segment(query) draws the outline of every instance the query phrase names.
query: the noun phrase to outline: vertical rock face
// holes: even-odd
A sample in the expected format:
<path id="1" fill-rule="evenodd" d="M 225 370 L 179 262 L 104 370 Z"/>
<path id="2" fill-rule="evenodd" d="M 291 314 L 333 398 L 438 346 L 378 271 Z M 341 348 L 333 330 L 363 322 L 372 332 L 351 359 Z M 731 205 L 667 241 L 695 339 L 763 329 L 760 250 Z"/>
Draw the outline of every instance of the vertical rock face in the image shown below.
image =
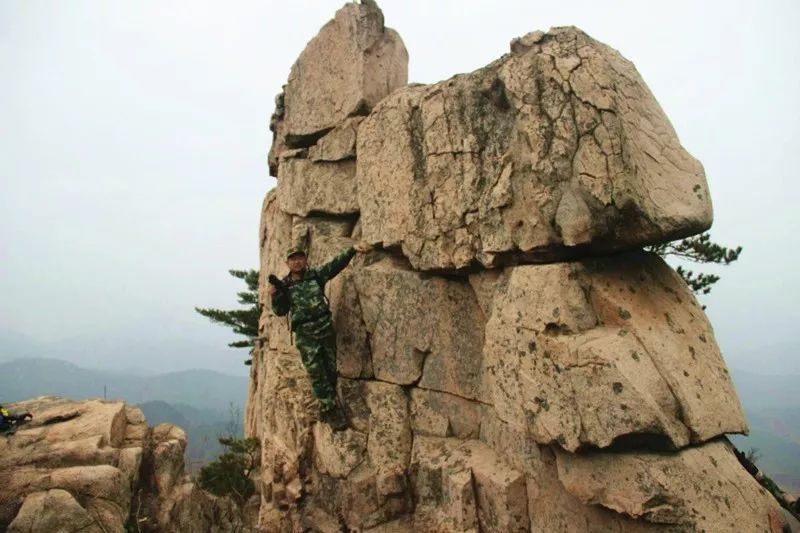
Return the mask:
<path id="1" fill-rule="evenodd" d="M 50 533 L 56 531 L 116 532 L 129 530 L 170 532 L 187 531 L 241 531 L 247 524 L 229 501 L 204 493 L 185 477 L 183 455 L 187 444 L 185 432 L 169 423 L 149 428 L 141 411 L 122 402 L 93 400 L 80 402 L 50 397 L 43 397 L 13 405 L 12 409 L 35 414 L 33 421 L 23 426 L 11 437 L 0 437 L 0 530 L 12 533 Z"/>
<path id="2" fill-rule="evenodd" d="M 276 110 L 271 163 L 279 184 L 264 200 L 260 234 L 261 256 L 262 344 L 254 353 L 245 427 L 262 441 L 260 526 L 266 531 L 598 531 L 710 531 L 768 531 L 769 516 L 779 507 L 737 464 L 724 434 L 746 432 L 746 423 L 708 321 L 688 287 L 659 257 L 641 251 L 641 246 L 697 233 L 711 225 L 711 207 L 702 167 L 681 146 L 666 117 L 630 62 L 575 28 L 560 28 L 514 40 L 509 54 L 482 69 L 431 86 L 405 86 L 406 57 L 399 37 L 387 28 L 374 1 L 344 6 L 300 55 Z M 327 287 L 337 331 L 339 392 L 350 426 L 340 433 L 317 421 L 315 399 L 284 319 L 270 313 L 265 276 L 286 274 L 283 253 L 291 245 L 305 245 L 315 266 L 359 239 L 378 244 L 375 251 L 358 257 Z M 308 65 L 325 65 L 311 74 Z"/>

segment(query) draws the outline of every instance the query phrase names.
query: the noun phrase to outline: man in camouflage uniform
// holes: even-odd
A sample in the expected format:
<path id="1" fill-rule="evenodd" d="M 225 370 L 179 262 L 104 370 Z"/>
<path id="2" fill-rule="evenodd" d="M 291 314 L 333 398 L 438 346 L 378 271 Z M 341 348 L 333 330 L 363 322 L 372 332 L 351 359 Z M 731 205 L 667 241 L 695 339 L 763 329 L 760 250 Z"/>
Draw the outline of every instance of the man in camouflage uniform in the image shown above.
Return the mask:
<path id="1" fill-rule="evenodd" d="M 290 273 L 277 284 L 271 284 L 269 288 L 272 310 L 278 316 L 290 315 L 291 330 L 303 363 L 310 376 L 313 391 L 321 406 L 321 420 L 328 423 L 336 430 L 344 429 L 348 424 L 337 402 L 336 340 L 329 307 L 324 291 L 326 284 L 347 266 L 356 253 L 369 251 L 369 245 L 359 244 L 343 251 L 326 264 L 316 268 L 308 268 L 306 254 L 302 248 L 295 247 L 288 249 L 286 257 Z"/>

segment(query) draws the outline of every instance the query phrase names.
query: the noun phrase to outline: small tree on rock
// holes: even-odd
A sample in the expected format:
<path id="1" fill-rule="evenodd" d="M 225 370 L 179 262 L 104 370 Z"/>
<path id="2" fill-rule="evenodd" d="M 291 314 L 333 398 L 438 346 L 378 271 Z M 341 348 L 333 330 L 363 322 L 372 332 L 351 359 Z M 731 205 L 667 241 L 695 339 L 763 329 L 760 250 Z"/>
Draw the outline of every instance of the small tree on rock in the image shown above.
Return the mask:
<path id="1" fill-rule="evenodd" d="M 663 257 L 672 256 L 698 263 L 711 263 L 727 265 L 737 260 L 742 250 L 742 246 L 738 246 L 734 249 L 725 247 L 710 241 L 710 234 L 707 232 L 681 240 L 652 246 L 647 249 Z M 720 277 L 716 275 L 684 269 L 682 266 L 677 266 L 676 271 L 696 294 L 708 294 L 715 283 L 719 281 Z"/>
<path id="2" fill-rule="evenodd" d="M 201 468 L 198 481 L 201 488 L 217 496 L 229 497 L 241 507 L 255 494 L 255 485 L 250 475 L 259 467 L 260 445 L 258 438 L 239 439 L 232 437 L 220 437 L 219 442 L 228 449 L 215 460 Z"/>
<path id="3" fill-rule="evenodd" d="M 195 307 L 196 311 L 202 315 L 209 318 L 212 322 L 221 324 L 232 328 L 234 333 L 246 336 L 246 340 L 233 341 L 227 345 L 231 347 L 241 348 L 246 347 L 251 349 L 255 346 L 258 335 L 258 323 L 261 312 L 261 306 L 258 300 L 259 271 L 255 270 L 244 271 L 240 270 L 229 270 L 230 275 L 243 280 L 246 284 L 248 290 L 237 293 L 239 303 L 247 307 L 243 309 L 224 310 L 211 308 L 201 308 Z M 244 364 L 250 365 L 253 359 L 247 359 Z"/>

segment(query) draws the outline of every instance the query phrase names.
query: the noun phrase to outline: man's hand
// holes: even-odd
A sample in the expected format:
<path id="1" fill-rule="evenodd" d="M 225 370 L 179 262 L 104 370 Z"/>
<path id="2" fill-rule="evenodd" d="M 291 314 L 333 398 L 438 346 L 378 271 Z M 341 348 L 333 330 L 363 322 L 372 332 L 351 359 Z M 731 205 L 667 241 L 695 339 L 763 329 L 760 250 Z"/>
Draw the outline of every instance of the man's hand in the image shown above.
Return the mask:
<path id="1" fill-rule="evenodd" d="M 274 274 L 270 274 L 267 279 L 269 284 L 268 291 L 271 298 L 276 294 L 279 289 L 283 289 L 284 287 L 283 283 Z"/>
<path id="2" fill-rule="evenodd" d="M 353 248 L 359 253 L 367 253 L 373 250 L 374 246 L 370 244 L 365 242 L 360 242 L 355 244 L 354 243 Z"/>

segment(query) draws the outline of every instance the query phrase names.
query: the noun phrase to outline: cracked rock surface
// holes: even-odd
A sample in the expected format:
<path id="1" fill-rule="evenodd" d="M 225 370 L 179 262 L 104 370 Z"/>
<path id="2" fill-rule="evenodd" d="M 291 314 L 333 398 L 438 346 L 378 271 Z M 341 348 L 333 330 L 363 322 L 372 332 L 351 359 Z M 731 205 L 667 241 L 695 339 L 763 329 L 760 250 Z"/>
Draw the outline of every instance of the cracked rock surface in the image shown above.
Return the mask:
<path id="1" fill-rule="evenodd" d="M 272 532 L 324 531 L 417 532 L 585 531 L 589 532 L 770 531 L 770 518 L 780 508 L 734 460 L 724 434 L 748 430 L 710 323 L 688 287 L 664 261 L 641 247 L 690 235 L 710 227 L 712 212 L 702 166 L 682 148 L 670 123 L 632 64 L 612 49 L 575 28 L 558 28 L 513 40 L 510 53 L 482 69 L 431 85 L 392 85 L 363 112 L 332 114 L 327 100 L 295 97 L 316 92 L 320 84 L 292 76 L 275 111 L 270 165 L 277 168 L 278 184 L 264 199 L 259 240 L 261 256 L 261 342 L 253 352 L 245 431 L 262 440 L 260 528 Z M 338 392 L 350 425 L 339 433 L 317 420 L 317 406 L 285 318 L 271 314 L 265 276 L 287 274 L 283 253 L 291 246 L 305 246 L 311 267 L 322 264 L 358 240 L 378 244 L 372 252 L 360 254 L 326 287 L 337 335 Z M 344 7 L 303 52 L 298 63 L 315 64 L 331 57 L 317 45 L 353 13 L 367 26 L 377 20 L 374 0 Z M 363 88 L 338 62 L 328 62 L 325 73 L 357 95 Z M 290 111 L 298 117 L 325 117 L 313 126 L 288 126 Z M 365 78 L 383 79 L 384 68 L 363 63 Z M 341 33 L 351 41 L 343 50 L 362 50 L 357 33 Z"/>
<path id="2" fill-rule="evenodd" d="M 680 144 L 669 121 L 632 64 L 615 51 L 575 28 L 558 28 L 546 33 L 530 34 L 513 42 L 511 53 L 480 70 L 428 86 L 414 86 L 397 91 L 382 101 L 360 126 L 358 138 L 358 192 L 365 240 L 400 247 L 415 268 L 426 270 L 466 268 L 476 263 L 488 268 L 511 261 L 546 261 L 593 251 L 607 251 L 678 238 L 708 229 L 713 217 L 703 168 Z"/>

